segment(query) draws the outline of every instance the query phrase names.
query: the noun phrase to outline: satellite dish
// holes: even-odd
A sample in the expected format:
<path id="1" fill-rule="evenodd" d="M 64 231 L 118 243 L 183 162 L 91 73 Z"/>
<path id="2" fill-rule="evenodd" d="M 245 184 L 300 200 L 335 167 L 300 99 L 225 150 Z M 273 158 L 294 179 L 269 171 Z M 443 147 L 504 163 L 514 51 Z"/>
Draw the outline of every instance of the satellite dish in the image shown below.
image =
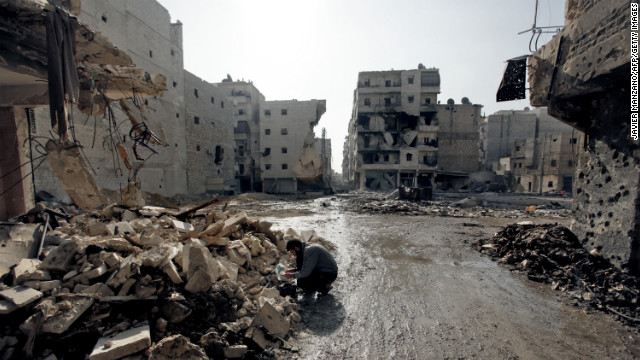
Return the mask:
<path id="1" fill-rule="evenodd" d="M 450 97 L 447 101 L 447 104 L 450 105 L 454 105 L 455 103 L 455 101 L 451 98 Z"/>

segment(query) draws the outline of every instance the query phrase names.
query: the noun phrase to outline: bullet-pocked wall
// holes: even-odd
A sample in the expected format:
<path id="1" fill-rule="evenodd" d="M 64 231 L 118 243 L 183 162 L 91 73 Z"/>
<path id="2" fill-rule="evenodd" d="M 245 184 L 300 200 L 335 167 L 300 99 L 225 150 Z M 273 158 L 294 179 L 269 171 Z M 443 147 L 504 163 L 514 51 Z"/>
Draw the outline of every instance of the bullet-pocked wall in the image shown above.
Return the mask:
<path id="1" fill-rule="evenodd" d="M 574 205 L 575 222 L 571 228 L 586 247 L 598 250 L 616 266 L 640 274 L 640 141 L 630 138 L 630 43 L 630 2 L 625 0 L 572 1 L 567 2 L 566 26 L 551 41 L 533 55 L 530 61 L 531 104 L 535 106 L 549 106 L 549 114 L 584 132 L 585 136 L 576 170 Z M 599 31 L 593 31 L 595 23 Z"/>

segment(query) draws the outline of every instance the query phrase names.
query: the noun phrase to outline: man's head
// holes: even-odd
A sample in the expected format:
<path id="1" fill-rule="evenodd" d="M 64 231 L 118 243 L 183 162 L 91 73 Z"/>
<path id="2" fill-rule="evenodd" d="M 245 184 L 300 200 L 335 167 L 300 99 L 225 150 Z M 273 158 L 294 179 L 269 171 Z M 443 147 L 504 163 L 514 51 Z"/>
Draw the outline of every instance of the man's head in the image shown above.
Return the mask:
<path id="1" fill-rule="evenodd" d="M 302 247 L 302 243 L 300 240 L 296 239 L 292 239 L 287 242 L 286 249 L 294 255 L 297 255 L 298 252 L 301 251 Z"/>

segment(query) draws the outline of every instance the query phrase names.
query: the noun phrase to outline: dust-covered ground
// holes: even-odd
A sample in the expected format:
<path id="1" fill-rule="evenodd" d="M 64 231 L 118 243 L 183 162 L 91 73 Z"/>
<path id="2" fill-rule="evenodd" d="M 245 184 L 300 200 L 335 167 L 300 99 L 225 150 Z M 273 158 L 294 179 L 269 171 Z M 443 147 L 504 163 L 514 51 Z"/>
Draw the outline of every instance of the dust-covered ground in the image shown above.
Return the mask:
<path id="1" fill-rule="evenodd" d="M 438 206 L 448 208 L 445 217 L 432 212 L 433 205 L 426 205 L 422 211 L 376 213 L 356 205 L 363 195 L 353 196 L 338 196 L 312 200 L 287 201 L 280 198 L 240 199 L 229 202 L 229 206 L 238 206 L 252 215 L 273 222 L 275 228 L 303 230 L 311 229 L 337 245 L 336 256 L 341 271 L 332 291 L 326 297 L 305 299 L 299 308 L 303 321 L 291 343 L 295 349 L 286 357 L 309 359 L 386 359 L 391 358 L 436 359 L 632 359 L 640 357 L 639 337 L 636 329 L 625 327 L 609 313 L 589 311 L 569 304 L 567 298 L 547 285 L 533 282 L 476 252 L 471 245 L 477 239 L 490 237 L 505 225 L 520 221 L 569 225 L 571 220 L 557 211 L 559 207 L 570 207 L 570 199 L 511 197 L 468 198 L 459 205 L 452 204 L 465 198 L 450 200 Z M 550 211 L 532 213 L 521 211 L 528 203 Z"/>

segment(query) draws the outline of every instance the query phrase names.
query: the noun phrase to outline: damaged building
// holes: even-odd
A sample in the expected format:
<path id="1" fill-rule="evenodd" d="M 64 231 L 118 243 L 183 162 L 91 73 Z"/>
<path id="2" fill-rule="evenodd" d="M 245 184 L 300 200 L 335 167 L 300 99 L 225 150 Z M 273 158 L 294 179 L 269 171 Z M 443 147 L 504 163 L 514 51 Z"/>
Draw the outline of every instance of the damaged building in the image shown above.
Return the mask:
<path id="1" fill-rule="evenodd" d="M 527 109 L 521 110 L 502 110 L 488 116 L 483 128 L 483 134 L 481 143 L 483 160 L 485 170 L 494 172 L 496 176 L 495 183 L 501 185 L 500 189 L 515 192 L 531 192 L 535 193 L 558 192 L 571 192 L 574 171 L 578 148 L 577 144 L 582 133 L 548 115 L 546 108 Z"/>
<path id="2" fill-rule="evenodd" d="M 585 132 L 584 140 L 578 143 L 579 152 L 575 172 L 573 206 L 575 221 L 572 230 L 586 247 L 598 250 L 617 266 L 636 274 L 640 273 L 640 216 L 639 199 L 640 179 L 638 165 L 640 161 L 639 140 L 633 138 L 630 101 L 632 93 L 629 84 L 632 54 L 632 34 L 629 13 L 634 4 L 624 0 L 598 1 L 567 0 L 565 27 L 549 42 L 529 57 L 530 103 L 534 106 L 547 106 L 549 114 L 576 129 Z"/>
<path id="3" fill-rule="evenodd" d="M 260 144 L 262 152 L 261 168 L 263 192 L 272 193 L 295 193 L 303 191 L 313 191 L 324 190 L 325 186 L 323 180 L 325 174 L 331 174 L 326 170 L 328 165 L 325 160 L 315 147 L 316 140 L 314 130 L 320 119 L 326 110 L 326 100 L 310 100 L 306 101 L 290 100 L 282 101 L 266 101 L 261 104 L 260 111 Z"/>
<path id="4" fill-rule="evenodd" d="M 234 81 L 229 75 L 226 79 L 216 85 L 224 91 L 227 99 L 228 107 L 232 108 L 232 112 L 234 131 L 235 150 L 234 154 L 236 162 L 235 176 L 237 180 L 237 188 L 238 192 L 262 191 L 262 181 L 260 169 L 261 162 L 259 116 L 260 104 L 265 101 L 265 96 L 250 82 Z M 224 100 L 220 99 L 220 104 L 224 107 Z"/>
<path id="5" fill-rule="evenodd" d="M 349 126 L 346 167 L 348 180 L 358 189 L 385 190 L 405 186 L 430 187 L 436 183 L 445 188 L 459 186 L 470 173 L 479 170 L 479 135 L 478 128 L 481 121 L 480 105 L 473 105 L 465 97 L 460 105 L 449 99 L 446 105 L 437 104 L 440 91 L 440 77 L 438 69 L 428 69 L 420 64 L 418 69 L 410 70 L 372 71 L 359 73 L 357 88 L 354 92 L 353 110 Z"/>

